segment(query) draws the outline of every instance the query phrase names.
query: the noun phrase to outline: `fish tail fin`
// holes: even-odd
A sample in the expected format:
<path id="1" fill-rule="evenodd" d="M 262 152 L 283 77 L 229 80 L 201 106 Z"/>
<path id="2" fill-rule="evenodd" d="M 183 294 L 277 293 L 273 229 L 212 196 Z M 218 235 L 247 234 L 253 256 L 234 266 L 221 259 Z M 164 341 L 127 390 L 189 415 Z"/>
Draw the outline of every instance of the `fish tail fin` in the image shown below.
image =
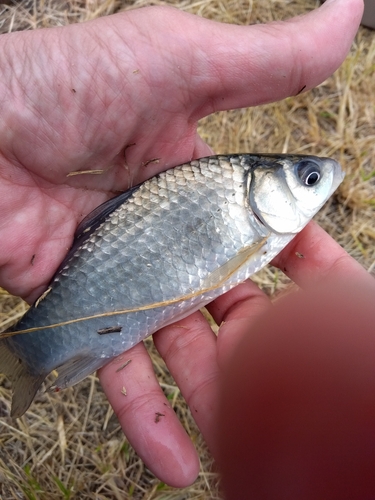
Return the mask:
<path id="1" fill-rule="evenodd" d="M 25 413 L 31 404 L 37 392 L 44 380 L 46 376 L 45 374 L 31 374 L 24 362 L 10 351 L 5 341 L 0 342 L 0 372 L 4 373 L 11 380 L 13 392 L 11 414 L 12 418 L 19 418 Z"/>

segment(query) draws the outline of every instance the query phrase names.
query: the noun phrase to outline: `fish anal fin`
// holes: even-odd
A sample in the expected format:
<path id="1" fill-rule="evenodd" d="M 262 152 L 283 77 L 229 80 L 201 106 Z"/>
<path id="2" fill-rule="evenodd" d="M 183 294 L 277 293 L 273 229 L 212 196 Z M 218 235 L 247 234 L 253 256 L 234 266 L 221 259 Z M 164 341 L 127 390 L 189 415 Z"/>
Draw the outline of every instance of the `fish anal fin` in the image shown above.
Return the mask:
<path id="1" fill-rule="evenodd" d="M 49 390 L 64 389 L 74 385 L 82 380 L 86 377 L 94 372 L 108 362 L 108 359 L 97 357 L 99 358 L 92 358 L 86 352 L 71 359 L 61 366 L 56 368 L 58 376 Z"/>
<path id="2" fill-rule="evenodd" d="M 25 363 L 11 352 L 5 342 L 1 342 L 0 345 L 0 371 L 6 375 L 11 380 L 13 393 L 11 415 L 14 418 L 19 418 L 25 413 L 31 404 L 37 392 L 41 386 L 47 374 L 43 373 L 39 374 L 30 373 L 29 369 Z"/>

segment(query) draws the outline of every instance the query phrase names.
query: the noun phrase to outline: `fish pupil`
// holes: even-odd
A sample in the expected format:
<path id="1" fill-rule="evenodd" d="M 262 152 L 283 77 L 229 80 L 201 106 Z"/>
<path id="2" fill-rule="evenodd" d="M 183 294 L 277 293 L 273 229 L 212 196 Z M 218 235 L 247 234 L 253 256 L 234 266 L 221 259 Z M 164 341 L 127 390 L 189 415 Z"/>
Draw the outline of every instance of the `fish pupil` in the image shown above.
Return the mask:
<path id="1" fill-rule="evenodd" d="M 308 185 L 313 185 L 317 183 L 320 178 L 320 176 L 318 172 L 313 172 L 307 176 L 305 183 Z"/>

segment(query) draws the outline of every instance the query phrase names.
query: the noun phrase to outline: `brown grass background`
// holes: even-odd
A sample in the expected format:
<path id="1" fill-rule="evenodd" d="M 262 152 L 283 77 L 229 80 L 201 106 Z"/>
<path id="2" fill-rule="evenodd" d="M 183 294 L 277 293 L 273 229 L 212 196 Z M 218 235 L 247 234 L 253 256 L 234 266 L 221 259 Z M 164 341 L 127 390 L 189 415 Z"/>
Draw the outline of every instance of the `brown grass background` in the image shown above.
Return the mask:
<path id="1" fill-rule="evenodd" d="M 0 494 L 2 499 L 66 500 L 71 499 L 139 499 L 148 500 L 219 499 L 218 480 L 212 469 L 212 461 L 187 408 L 163 362 L 153 350 L 152 343 L 148 341 L 156 372 L 162 386 L 199 452 L 201 460 L 201 472 L 194 486 L 181 490 L 171 488 L 158 481 L 145 467 L 127 442 L 102 392 L 95 376 L 89 377 L 83 382 L 58 394 L 40 394 L 26 416 L 16 421 L 10 420 L 10 386 L 6 378 L 0 377 Z M 274 104 L 215 114 L 201 121 L 200 133 L 217 153 L 240 152 L 277 152 L 310 153 L 334 157 L 342 163 L 347 175 L 338 192 L 317 216 L 318 222 L 355 258 L 375 276 L 375 32 L 362 27 L 344 64 L 332 77 L 310 92 Z M 315 0 L 230 0 L 165 1 L 123 0 L 72 0 L 64 2 L 57 0 L 10 1 L 0 5 L 0 33 L 76 23 L 146 5 L 171 5 L 189 12 L 219 21 L 241 24 L 265 22 L 301 14 L 318 6 Z M 0 328 L 4 329 L 25 311 L 25 303 L 0 290 Z M 255 277 L 258 283 L 271 295 L 289 284 L 279 271 L 268 268 Z"/>

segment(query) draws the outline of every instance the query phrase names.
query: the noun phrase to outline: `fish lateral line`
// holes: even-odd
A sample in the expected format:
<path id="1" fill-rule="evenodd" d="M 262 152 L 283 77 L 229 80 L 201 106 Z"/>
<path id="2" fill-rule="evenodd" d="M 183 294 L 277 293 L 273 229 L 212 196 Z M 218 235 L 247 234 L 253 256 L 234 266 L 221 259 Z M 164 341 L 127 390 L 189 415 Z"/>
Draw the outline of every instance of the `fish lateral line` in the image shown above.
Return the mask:
<path id="1" fill-rule="evenodd" d="M 78 318 L 43 326 L 14 331 L 0 333 L 0 340 L 18 335 L 35 332 L 47 329 L 51 329 L 89 320 L 99 318 L 109 317 L 117 315 L 133 313 L 168 306 L 180 302 L 191 299 L 214 290 L 220 287 L 244 265 L 252 256 L 256 252 L 266 243 L 268 236 L 265 236 L 257 243 L 244 248 L 235 256 L 223 265 L 214 271 L 204 281 L 209 282 L 211 277 L 217 275 L 219 271 L 228 267 L 231 263 L 235 262 L 235 266 L 216 283 L 191 293 L 176 298 L 132 308 L 106 312 Z M 111 332 L 101 332 L 101 334 Z"/>

